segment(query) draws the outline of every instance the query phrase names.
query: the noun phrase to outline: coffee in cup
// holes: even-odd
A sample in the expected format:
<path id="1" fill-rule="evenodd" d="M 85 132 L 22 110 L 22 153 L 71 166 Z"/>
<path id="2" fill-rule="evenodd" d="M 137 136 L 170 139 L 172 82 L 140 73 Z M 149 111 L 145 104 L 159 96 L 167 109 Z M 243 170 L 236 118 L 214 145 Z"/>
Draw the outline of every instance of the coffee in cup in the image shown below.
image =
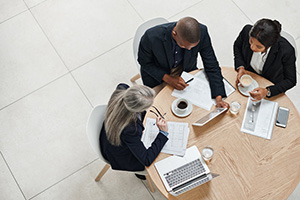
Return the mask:
<path id="1" fill-rule="evenodd" d="M 187 100 L 183 98 L 180 99 L 179 98 L 176 104 L 175 111 L 176 109 L 177 113 L 182 114 L 185 112 L 186 112 L 187 108 L 188 108 L 189 104 L 188 100 Z"/>
<path id="2" fill-rule="evenodd" d="M 240 78 L 240 82 L 244 87 L 248 87 L 252 84 L 253 80 L 251 76 L 246 74 L 244 75 Z"/>

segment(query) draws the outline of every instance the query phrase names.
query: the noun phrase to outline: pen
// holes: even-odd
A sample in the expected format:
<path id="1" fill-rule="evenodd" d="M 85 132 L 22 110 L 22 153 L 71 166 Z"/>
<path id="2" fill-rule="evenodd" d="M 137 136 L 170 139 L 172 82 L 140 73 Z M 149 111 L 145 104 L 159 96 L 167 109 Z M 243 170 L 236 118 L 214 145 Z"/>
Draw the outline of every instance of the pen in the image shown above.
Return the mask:
<path id="1" fill-rule="evenodd" d="M 194 78 L 193 78 L 189 79 L 189 80 L 185 82 L 186 84 L 192 81 Z"/>
<path id="2" fill-rule="evenodd" d="M 157 108 L 153 105 L 152 107 L 154 108 L 162 119 L 166 119 L 164 117 Z M 158 116 L 157 115 L 157 117 L 158 117 Z"/>

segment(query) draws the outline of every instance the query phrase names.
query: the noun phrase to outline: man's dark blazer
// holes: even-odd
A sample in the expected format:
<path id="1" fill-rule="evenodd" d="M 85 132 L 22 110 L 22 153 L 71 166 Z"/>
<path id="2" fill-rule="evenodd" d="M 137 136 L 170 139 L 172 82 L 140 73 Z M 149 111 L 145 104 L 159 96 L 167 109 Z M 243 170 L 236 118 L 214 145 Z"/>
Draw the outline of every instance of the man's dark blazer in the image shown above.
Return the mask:
<path id="1" fill-rule="evenodd" d="M 174 56 L 172 50 L 172 31 L 176 24 L 175 22 L 165 24 L 156 26 L 147 30 L 141 39 L 138 54 L 138 61 L 141 66 L 141 76 L 144 84 L 150 87 L 155 87 L 163 82 L 162 78 L 166 74 L 170 74 L 172 67 L 174 64 Z M 183 71 L 189 72 L 193 70 L 197 69 L 197 58 L 199 52 L 203 62 L 204 68 L 210 84 L 212 99 L 219 95 L 226 97 L 221 70 L 215 55 L 207 29 L 205 25 L 200 24 L 200 40 L 199 44 L 190 50 L 184 49 L 183 64 Z"/>
<path id="2" fill-rule="evenodd" d="M 262 76 L 270 81 L 275 84 L 267 87 L 271 92 L 271 97 L 286 91 L 296 85 L 296 67 L 295 63 L 296 59 L 295 55 L 295 51 L 291 44 L 284 38 L 280 37 L 278 41 L 273 45 L 272 45 L 262 71 L 261 77 Z M 253 26 L 247 24 L 242 30 L 234 43 L 234 59 L 235 69 L 237 70 L 238 67 L 243 66 L 247 70 L 256 73 L 256 72 L 250 65 L 251 60 L 253 52 L 250 47 L 249 40 L 249 32 Z"/>
<path id="3" fill-rule="evenodd" d="M 165 144 L 169 140 L 166 136 L 161 133 L 159 133 L 149 148 L 147 150 L 141 140 L 142 133 L 144 129 L 143 122 L 144 117 L 147 112 L 143 112 L 141 116 L 141 120 L 137 118 L 136 122 L 129 125 L 122 131 L 121 136 L 121 146 L 115 146 L 110 143 L 107 138 L 105 129 L 104 124 L 100 133 L 100 138 L 99 136 L 100 144 L 100 149 L 103 156 L 106 160 L 108 160 L 112 168 L 117 170 L 136 171 L 143 171 L 145 168 L 145 166 L 150 166 L 155 159 L 158 155 Z M 127 89 L 129 86 L 125 84 L 119 84 L 117 89 Z"/>

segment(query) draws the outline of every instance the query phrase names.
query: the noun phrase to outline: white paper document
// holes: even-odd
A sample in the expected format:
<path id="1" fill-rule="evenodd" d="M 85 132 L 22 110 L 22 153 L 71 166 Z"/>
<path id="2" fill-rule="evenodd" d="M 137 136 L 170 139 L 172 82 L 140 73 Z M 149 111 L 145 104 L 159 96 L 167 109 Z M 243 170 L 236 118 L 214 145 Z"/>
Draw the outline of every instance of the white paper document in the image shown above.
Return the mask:
<path id="1" fill-rule="evenodd" d="M 167 122 L 168 126 L 168 133 L 169 133 L 168 137 L 169 139 L 163 148 L 161 152 L 171 154 L 182 156 L 184 156 L 186 150 L 189 132 L 188 123 L 171 122 Z M 148 148 L 149 148 L 159 132 L 159 130 L 157 126 L 156 125 L 156 119 L 151 118 L 147 118 L 144 132 L 142 136 L 142 141 L 147 149 Z"/>
<path id="2" fill-rule="evenodd" d="M 258 103 L 253 103 L 249 96 L 247 106 L 244 115 L 244 117 L 241 129 L 242 132 L 250 134 L 270 140 L 271 138 L 274 125 L 277 111 L 278 107 L 278 103 L 276 102 L 263 99 Z"/>
<path id="3" fill-rule="evenodd" d="M 211 98 L 211 92 L 209 84 L 209 82 L 204 71 L 205 70 L 200 71 L 194 75 L 184 72 L 182 73 L 181 77 L 186 81 L 191 80 L 189 79 L 194 78 L 190 83 L 189 81 L 189 86 L 185 88 L 186 89 L 180 91 L 175 89 L 173 90 L 172 95 L 178 98 L 185 98 L 192 102 L 192 104 L 210 111 L 212 105 L 215 104 L 215 100 Z M 225 79 L 223 79 L 226 95 L 228 96 L 234 92 L 235 88 Z"/>

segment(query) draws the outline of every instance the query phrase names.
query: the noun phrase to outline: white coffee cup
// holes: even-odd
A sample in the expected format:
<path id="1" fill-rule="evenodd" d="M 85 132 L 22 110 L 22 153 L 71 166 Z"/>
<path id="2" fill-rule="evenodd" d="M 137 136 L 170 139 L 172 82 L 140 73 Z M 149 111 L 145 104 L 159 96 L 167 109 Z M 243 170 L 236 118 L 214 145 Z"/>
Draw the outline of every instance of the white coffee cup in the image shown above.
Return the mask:
<path id="1" fill-rule="evenodd" d="M 242 76 L 241 75 L 240 82 L 241 83 L 243 87 L 247 88 L 252 84 L 253 80 L 251 76 L 246 74 Z"/>
<path id="2" fill-rule="evenodd" d="M 175 106 L 175 109 L 178 114 L 182 114 L 186 112 L 189 106 L 189 101 L 187 99 L 182 98 L 178 99 L 178 100 Z"/>

